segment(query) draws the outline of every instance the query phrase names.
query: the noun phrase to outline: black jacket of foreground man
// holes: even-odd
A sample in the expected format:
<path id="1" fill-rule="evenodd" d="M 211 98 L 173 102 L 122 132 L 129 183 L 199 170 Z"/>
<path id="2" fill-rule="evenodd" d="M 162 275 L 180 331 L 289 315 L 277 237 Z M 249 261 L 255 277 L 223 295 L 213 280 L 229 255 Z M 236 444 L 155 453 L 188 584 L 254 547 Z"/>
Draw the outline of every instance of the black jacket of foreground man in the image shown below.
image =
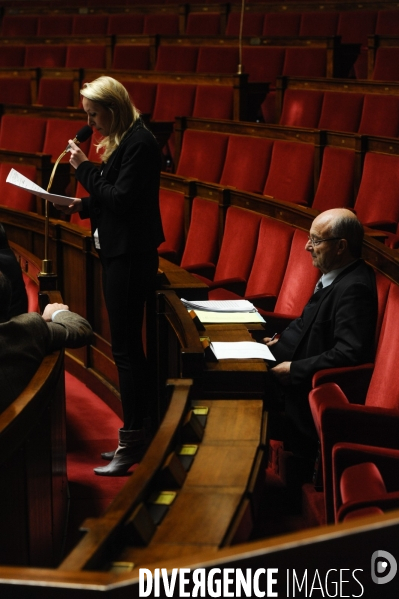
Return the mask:
<path id="1" fill-rule="evenodd" d="M 81 218 L 90 217 L 93 233 L 98 228 L 101 251 L 108 259 L 128 252 L 141 253 L 157 248 L 164 239 L 159 206 L 159 193 L 161 162 L 160 148 L 156 139 L 139 118 L 135 122 L 125 136 L 120 144 L 100 170 L 89 161 L 82 162 L 76 170 L 76 176 L 86 190 L 90 190 L 90 197 L 82 198 L 83 209 L 80 213 Z"/>

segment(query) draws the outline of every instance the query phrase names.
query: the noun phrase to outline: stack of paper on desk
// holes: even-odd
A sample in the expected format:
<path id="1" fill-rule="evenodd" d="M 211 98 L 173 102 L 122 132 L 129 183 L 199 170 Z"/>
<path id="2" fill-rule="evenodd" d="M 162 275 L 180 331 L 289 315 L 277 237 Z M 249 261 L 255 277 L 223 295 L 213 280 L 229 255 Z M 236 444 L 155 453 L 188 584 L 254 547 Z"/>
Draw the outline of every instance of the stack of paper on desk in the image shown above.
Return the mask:
<path id="1" fill-rule="evenodd" d="M 275 360 L 275 359 L 270 350 L 266 345 L 250 341 L 246 342 L 211 342 L 211 347 L 217 359 L 241 359 L 258 358 L 266 360 Z"/>
<path id="2" fill-rule="evenodd" d="M 264 323 L 265 321 L 252 303 L 246 300 L 203 301 L 188 301 L 182 298 L 181 301 L 188 309 L 194 310 L 199 319 L 203 323 Z"/>

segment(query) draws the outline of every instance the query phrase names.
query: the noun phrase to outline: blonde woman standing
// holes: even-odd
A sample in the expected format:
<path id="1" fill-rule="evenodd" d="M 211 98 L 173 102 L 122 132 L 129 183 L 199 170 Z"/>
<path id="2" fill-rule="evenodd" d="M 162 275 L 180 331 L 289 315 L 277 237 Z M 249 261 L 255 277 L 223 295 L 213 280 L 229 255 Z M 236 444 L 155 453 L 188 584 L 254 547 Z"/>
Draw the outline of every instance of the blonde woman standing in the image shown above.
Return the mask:
<path id="1" fill-rule="evenodd" d="M 100 169 L 92 163 L 74 142 L 70 140 L 70 163 L 76 170 L 76 178 L 88 192 L 88 197 L 77 199 L 63 211 L 68 213 L 79 212 L 82 219 L 90 216 L 94 243 L 99 255 L 103 271 L 103 289 L 110 325 L 113 357 L 118 370 L 120 391 L 123 413 L 123 426 L 119 431 L 119 442 L 116 451 L 102 453 L 102 457 L 111 461 L 108 465 L 93 469 L 97 475 L 116 476 L 125 474 L 130 466 L 142 458 L 149 440 L 145 422 L 148 412 L 149 397 L 147 367 L 142 340 L 142 328 L 145 299 L 154 288 L 158 264 L 157 248 L 164 239 L 159 208 L 159 193 L 161 158 L 159 146 L 151 132 L 145 127 L 124 86 L 111 77 L 103 76 L 83 86 L 81 92 L 83 108 L 89 125 L 101 134 L 102 138 L 97 148 L 103 164 Z"/>

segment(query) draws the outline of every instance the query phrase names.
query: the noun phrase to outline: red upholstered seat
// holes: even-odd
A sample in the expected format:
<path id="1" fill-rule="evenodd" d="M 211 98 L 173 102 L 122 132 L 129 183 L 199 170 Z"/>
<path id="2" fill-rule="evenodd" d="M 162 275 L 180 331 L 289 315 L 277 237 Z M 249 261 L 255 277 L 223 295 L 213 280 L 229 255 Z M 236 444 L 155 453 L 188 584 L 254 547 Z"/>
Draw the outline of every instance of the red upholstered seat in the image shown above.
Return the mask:
<path id="1" fill-rule="evenodd" d="M 184 72 L 195 72 L 197 63 L 198 51 L 198 46 L 186 46 L 183 48 L 178 45 L 160 45 L 157 52 L 157 58 L 155 66 L 155 71 Z"/>
<path id="2" fill-rule="evenodd" d="M 30 165 L 1 163 L 0 166 L 0 205 L 7 206 L 16 210 L 36 212 L 36 197 L 31 193 L 21 188 L 6 182 L 6 179 L 12 167 L 13 168 L 32 181 L 36 183 L 36 167 Z"/>
<path id="3" fill-rule="evenodd" d="M 337 443 L 333 449 L 333 474 L 334 510 L 336 522 L 345 521 L 352 517 L 362 517 L 365 511 L 375 507 L 382 513 L 399 507 L 399 451 L 395 449 L 388 449 L 363 444 L 347 443 Z"/>
<path id="4" fill-rule="evenodd" d="M 395 81 L 399 81 L 399 48 L 395 47 L 382 47 L 377 49 L 376 53 L 373 73 L 372 78 L 374 80 Z"/>
<path id="5" fill-rule="evenodd" d="M 130 14 L 109 14 L 108 19 L 107 34 L 123 35 L 124 34 L 135 35 L 143 33 L 144 19 L 144 15 L 137 13 L 132 13 Z"/>
<path id="6" fill-rule="evenodd" d="M 346 11 L 344 10 L 339 12 L 339 19 L 337 29 L 337 35 L 341 36 L 341 42 L 344 44 L 360 44 L 361 50 L 359 55 L 354 65 L 354 72 L 357 79 L 367 78 L 367 36 L 374 34 L 377 18 L 377 11 L 365 10 L 352 10 Z"/>
<path id="7" fill-rule="evenodd" d="M 268 82 L 275 86 L 276 82 L 276 78 L 282 75 L 285 55 L 285 48 L 281 47 L 260 47 L 244 46 L 242 49 L 242 60 L 244 67 L 244 71 L 249 74 L 248 80 L 252 82 L 259 81 L 264 82 Z"/>
<path id="8" fill-rule="evenodd" d="M 28 312 L 36 312 L 40 313 L 38 294 L 38 287 L 36 283 L 26 272 L 22 271 L 22 275 L 27 295 L 28 301 Z"/>
<path id="9" fill-rule="evenodd" d="M 395 96 L 371 94 L 365 94 L 361 121 L 359 126 L 358 133 L 368 135 L 391 137 L 397 137 L 399 133 L 399 98 Z"/>
<path id="10" fill-rule="evenodd" d="M 180 84 L 158 83 L 155 103 L 152 118 L 155 121 L 174 121 L 176 116 L 191 116 L 194 104 L 196 90 L 196 86 L 192 84 Z"/>
<path id="11" fill-rule="evenodd" d="M 150 66 L 150 47 L 147 45 L 132 45 L 116 44 L 114 48 L 112 66 L 112 68 L 117 69 L 142 70 L 149 70 Z"/>
<path id="12" fill-rule="evenodd" d="M 309 253 L 304 249 L 308 238 L 308 234 L 300 229 L 296 229 L 293 235 L 287 264 L 281 286 L 273 312 L 265 312 L 264 314 L 267 322 L 270 323 L 270 331 L 279 332 L 292 320 L 300 315 L 304 307 L 313 293 L 316 282 L 320 276 L 320 272 L 312 266 L 312 262 Z"/>
<path id="13" fill-rule="evenodd" d="M 395 9 L 396 10 L 379 10 L 375 27 L 375 34 L 380 35 L 397 35 L 399 30 L 399 11 Z"/>
<path id="14" fill-rule="evenodd" d="M 324 92 L 317 90 L 287 89 L 284 93 L 282 113 L 280 119 L 280 124 L 287 126 L 293 126 L 313 128 L 317 128 L 319 122 L 324 95 Z"/>
<path id="15" fill-rule="evenodd" d="M 243 296 L 250 273 L 256 249 L 261 216 L 255 213 L 232 206 L 227 211 L 225 225 L 220 252 L 215 271 L 213 281 L 207 281 L 211 288 L 217 288 L 221 287 L 233 291 L 239 295 Z M 210 292 L 209 297 L 213 298 Z"/>
<path id="16" fill-rule="evenodd" d="M 203 12 L 199 13 L 193 12 L 188 13 L 186 25 L 186 34 L 191 35 L 221 35 L 221 16 L 219 12 Z"/>
<path id="17" fill-rule="evenodd" d="M 65 14 L 66 15 L 43 15 L 39 16 L 38 20 L 37 33 L 38 36 L 59 35 L 68 35 L 72 33 L 73 17 L 74 16 Z"/>
<path id="18" fill-rule="evenodd" d="M 339 12 L 312 12 L 304 11 L 301 16 L 299 36 L 333 36 L 336 34 Z"/>
<path id="19" fill-rule="evenodd" d="M 189 130 L 184 133 L 182 148 L 178 165 L 175 173 L 184 177 L 190 177 L 209 182 L 218 183 L 222 173 L 227 147 L 228 139 L 228 135 L 219 133 Z"/>
<path id="20" fill-rule="evenodd" d="M 31 104 L 33 99 L 32 97 L 31 82 L 29 78 L 15 77 L 1 77 L 0 96 L 0 103 L 10 104 Z"/>
<path id="21" fill-rule="evenodd" d="M 273 146 L 273 140 L 247 136 L 242 136 L 230 135 L 224 166 L 220 180 L 220 184 L 255 193 L 262 193 L 267 175 L 269 170 Z"/>
<path id="22" fill-rule="evenodd" d="M 52 156 L 52 161 L 55 162 L 66 147 L 69 139 L 73 139 L 78 131 L 87 123 L 84 121 L 59 119 L 57 118 L 49 118 L 47 124 L 46 133 L 43 146 L 43 152 Z M 89 140 L 81 143 L 80 147 L 85 154 L 87 154 L 89 149 L 90 139 Z M 69 162 L 69 156 L 67 153 L 60 162 Z"/>
<path id="23" fill-rule="evenodd" d="M 213 278 L 215 267 L 217 261 L 219 250 L 218 236 L 219 228 L 219 208 L 217 203 L 199 197 L 195 197 L 192 204 L 190 223 L 180 266 L 189 271 L 197 273 L 211 279 Z"/>
<path id="24" fill-rule="evenodd" d="M 193 117 L 216 119 L 233 119 L 234 88 L 229 86 L 207 85 L 197 85 L 194 105 L 192 113 Z"/>
<path id="25" fill-rule="evenodd" d="M 221 73 L 232 74 L 237 72 L 239 60 L 238 47 L 232 47 L 210 46 L 204 45 L 199 48 L 196 72 L 201 73 Z"/>
<path id="26" fill-rule="evenodd" d="M 131 98 L 134 104 L 141 113 L 152 115 L 155 104 L 155 101 L 157 89 L 157 84 L 152 82 L 130 81 L 124 81 L 121 75 L 120 81 L 128 91 Z"/>
<path id="27" fill-rule="evenodd" d="M 179 18 L 177 14 L 158 14 L 154 13 L 145 15 L 143 30 L 143 33 L 146 34 L 175 35 L 179 35 Z"/>
<path id="28" fill-rule="evenodd" d="M 88 15 L 76 15 L 73 17 L 72 34 L 77 35 L 104 35 L 107 33 L 108 21 L 108 16 L 100 14 L 92 14 Z"/>
<path id="29" fill-rule="evenodd" d="M 331 522 L 334 517 L 332 495 L 332 469 L 331 456 L 333 446 L 339 442 L 365 443 L 376 446 L 399 449 L 397 430 L 399 422 L 399 381 L 397 363 L 399 352 L 399 336 L 391 333 L 396 330 L 396 324 L 399 307 L 399 286 L 391 284 L 384 314 L 374 365 L 359 366 L 344 374 L 347 396 L 337 384 L 332 382 L 319 385 L 309 394 L 309 400 L 315 425 L 321 442 L 324 484 L 327 519 Z M 362 384 L 356 384 L 356 380 L 363 380 Z M 350 378 L 354 379 L 353 384 L 350 383 Z M 370 381 L 367 388 L 366 380 Z"/>
<path id="30" fill-rule="evenodd" d="M 33 16 L 11 15 L 7 14 L 2 17 L 2 23 L 1 28 L 3 37 L 29 36 L 33 36 L 37 34 L 37 26 L 38 18 L 37 16 Z"/>
<path id="31" fill-rule="evenodd" d="M 0 136 L 0 147 L 5 148 L 9 150 L 31 152 L 42 152 L 43 148 L 47 124 L 47 120 L 44 118 L 9 114 L 5 114 L 1 119 Z"/>
<path id="32" fill-rule="evenodd" d="M 264 19 L 262 35 L 265 36 L 297 36 L 299 33 L 301 13 L 297 12 L 288 12 L 284 13 L 280 12 L 271 12 L 265 14 Z"/>
<path id="33" fill-rule="evenodd" d="M 345 149 L 328 146 L 324 150 L 320 175 L 312 206 L 315 209 L 322 211 L 332 208 L 349 207 L 353 207 L 354 203 L 355 154 L 354 150 Z"/>
<path id="34" fill-rule="evenodd" d="M 360 123 L 363 104 L 364 95 L 359 93 L 346 93 L 325 91 L 322 109 L 318 126 L 321 129 L 325 129 L 334 131 L 353 132 L 357 132 Z"/>
<path id="35" fill-rule="evenodd" d="M 67 79 L 59 78 L 41 77 L 39 83 L 38 92 L 35 104 L 40 104 L 44 106 L 63 107 L 74 106 L 73 79 Z"/>
<path id="36" fill-rule="evenodd" d="M 106 68 L 106 48 L 105 44 L 86 44 L 78 45 L 70 44 L 67 48 L 65 66 L 71 68 L 77 68 L 81 67 L 88 68 Z"/>
<path id="37" fill-rule="evenodd" d="M 301 204 L 310 204 L 313 198 L 314 186 L 314 146 L 310 144 L 276 140 L 274 144 L 271 163 L 263 193 L 269 195 L 278 199 Z"/>
<path id="38" fill-rule="evenodd" d="M 299 48 L 287 47 L 285 53 L 285 59 L 282 74 L 288 76 L 321 77 L 326 77 L 327 57 L 326 49 L 321 48 Z"/>
<path id="39" fill-rule="evenodd" d="M 66 46 L 60 45 L 46 45 L 37 44 L 33 45 L 27 45 L 25 52 L 25 67 L 45 67 L 49 68 L 56 67 L 64 67 L 66 62 L 66 54 L 67 50 Z"/>
<path id="40" fill-rule="evenodd" d="M 0 67 L 15 67 L 24 66 L 25 58 L 25 46 L 13 46 L 5 45 L 0 47 Z"/>
<path id="41" fill-rule="evenodd" d="M 354 208 L 358 217 L 363 224 L 388 231 L 394 232 L 399 221 L 399 157 L 380 153 L 367 152 L 365 156 L 362 176 L 359 189 Z"/>
<path id="42" fill-rule="evenodd" d="M 263 31 L 264 13 L 250 12 L 252 13 L 245 13 L 243 19 L 243 26 L 242 30 L 243 36 L 261 36 Z M 230 12 L 228 18 L 226 26 L 226 35 L 239 35 L 240 30 L 241 12 Z"/>
<path id="43" fill-rule="evenodd" d="M 177 264 L 180 262 L 184 241 L 184 194 L 160 188 L 160 207 L 162 223 L 164 232 L 165 240 L 158 248 L 159 255 Z"/>

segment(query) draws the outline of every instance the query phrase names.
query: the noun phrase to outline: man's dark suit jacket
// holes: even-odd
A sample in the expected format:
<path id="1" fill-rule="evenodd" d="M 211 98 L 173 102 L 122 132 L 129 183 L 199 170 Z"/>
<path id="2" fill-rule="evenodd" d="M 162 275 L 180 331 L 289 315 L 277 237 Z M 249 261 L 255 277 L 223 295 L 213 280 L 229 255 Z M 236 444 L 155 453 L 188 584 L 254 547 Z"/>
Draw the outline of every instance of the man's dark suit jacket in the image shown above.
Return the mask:
<path id="1" fill-rule="evenodd" d="M 90 217 L 93 234 L 98 228 L 101 251 L 105 257 L 110 258 L 122 255 L 130 250 L 136 254 L 155 250 L 164 240 L 159 205 L 159 194 L 161 159 L 158 143 L 139 117 L 128 131 L 120 144 L 100 170 L 89 161 L 82 162 L 76 170 L 76 177 L 91 196 L 82 199 L 84 209 L 80 213 L 81 218 Z"/>
<path id="2" fill-rule="evenodd" d="M 291 383 L 295 385 L 306 383 L 310 385 L 313 374 L 321 369 L 360 364 L 371 360 L 373 356 L 375 330 L 377 314 L 377 296 L 374 271 L 360 259 L 350 265 L 336 277 L 332 284 L 313 295 L 300 318 L 292 322 L 283 332 L 277 344 L 270 349 L 278 362 L 291 361 Z"/>
<path id="3" fill-rule="evenodd" d="M 285 412 L 294 427 L 310 438 L 315 437 L 315 431 L 308 404 L 307 397 L 311 387 L 312 376 L 319 370 L 335 367 L 350 366 L 368 362 L 373 360 L 375 331 L 377 315 L 377 296 L 374 271 L 361 260 L 357 260 L 338 275 L 332 284 L 314 294 L 308 303 L 300 317 L 296 319 L 283 331 L 277 344 L 270 348 L 278 364 L 285 361 L 292 361 L 290 370 L 291 384 L 283 389 L 285 396 Z"/>

